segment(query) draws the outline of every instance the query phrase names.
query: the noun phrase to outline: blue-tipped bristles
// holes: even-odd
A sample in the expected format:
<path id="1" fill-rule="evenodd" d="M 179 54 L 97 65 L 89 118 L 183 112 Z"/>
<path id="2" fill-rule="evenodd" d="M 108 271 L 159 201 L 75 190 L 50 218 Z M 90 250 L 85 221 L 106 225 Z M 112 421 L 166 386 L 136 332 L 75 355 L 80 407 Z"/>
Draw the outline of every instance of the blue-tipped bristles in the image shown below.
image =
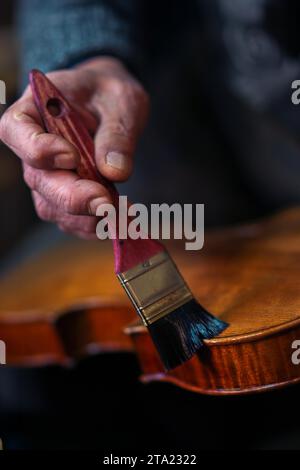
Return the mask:
<path id="1" fill-rule="evenodd" d="M 203 340 L 215 337 L 227 328 L 228 324 L 215 317 L 208 312 L 194 299 L 192 299 L 169 314 L 148 326 L 153 341 L 158 351 L 164 366 L 168 370 L 175 368 L 189 359 L 204 345 Z"/>

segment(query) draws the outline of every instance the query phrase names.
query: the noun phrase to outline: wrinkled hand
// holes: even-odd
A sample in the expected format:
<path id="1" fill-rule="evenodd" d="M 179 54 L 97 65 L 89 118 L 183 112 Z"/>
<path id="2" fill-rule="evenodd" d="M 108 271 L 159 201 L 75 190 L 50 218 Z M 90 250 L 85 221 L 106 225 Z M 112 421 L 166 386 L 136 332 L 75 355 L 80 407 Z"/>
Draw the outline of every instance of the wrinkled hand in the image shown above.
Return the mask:
<path id="1" fill-rule="evenodd" d="M 106 189 L 99 183 L 79 178 L 74 171 L 78 163 L 79 156 L 75 148 L 61 137 L 46 133 L 34 103 L 30 87 L 27 87 L 22 97 L 5 112 L 0 121 L 0 139 L 22 159 L 25 181 L 31 189 L 36 210 L 41 219 L 57 223 L 62 230 L 84 238 L 95 238 L 97 220 L 95 216 L 97 208 L 100 204 L 110 202 L 110 198 Z M 114 182 L 126 180 L 131 174 L 133 166 L 133 155 L 138 137 L 144 126 L 148 112 L 148 98 L 142 86 L 130 75 L 121 62 L 115 59 L 102 57 L 93 59 L 70 70 L 62 70 L 49 73 L 48 76 L 78 111 L 90 132 L 94 136 L 96 165 L 103 176 Z"/>

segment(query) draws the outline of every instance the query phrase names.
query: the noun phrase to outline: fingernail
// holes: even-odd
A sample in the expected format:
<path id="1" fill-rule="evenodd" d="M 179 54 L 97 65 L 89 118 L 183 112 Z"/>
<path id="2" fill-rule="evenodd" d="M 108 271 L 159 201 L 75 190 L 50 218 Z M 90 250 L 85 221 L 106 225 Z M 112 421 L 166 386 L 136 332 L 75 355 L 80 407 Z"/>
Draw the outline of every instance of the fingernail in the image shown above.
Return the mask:
<path id="1" fill-rule="evenodd" d="M 91 215 L 96 215 L 98 207 L 103 204 L 108 204 L 111 202 L 105 197 L 99 197 L 94 199 L 89 202 L 89 210 Z"/>
<path id="2" fill-rule="evenodd" d="M 118 152 L 112 151 L 106 155 L 106 163 L 114 168 L 118 169 L 119 170 L 123 170 L 127 169 L 128 165 L 128 158 L 124 155 Z"/>
<path id="3" fill-rule="evenodd" d="M 67 153 L 65 154 L 61 154 L 56 156 L 54 162 L 56 168 L 65 169 L 73 169 L 76 167 L 76 163 L 74 158 L 72 154 L 71 153 Z"/>

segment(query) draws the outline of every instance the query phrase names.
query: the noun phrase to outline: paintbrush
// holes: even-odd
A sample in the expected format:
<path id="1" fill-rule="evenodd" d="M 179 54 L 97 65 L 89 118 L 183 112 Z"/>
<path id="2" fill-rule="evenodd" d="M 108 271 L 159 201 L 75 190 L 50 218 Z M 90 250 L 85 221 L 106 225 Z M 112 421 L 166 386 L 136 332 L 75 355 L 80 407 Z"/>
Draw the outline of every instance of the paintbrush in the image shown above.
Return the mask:
<path id="1" fill-rule="evenodd" d="M 166 369 L 171 369 L 181 364 L 192 357 L 203 345 L 203 340 L 216 336 L 226 328 L 227 324 L 212 315 L 197 302 L 164 246 L 158 241 L 150 239 L 119 239 L 116 229 L 116 238 L 112 239 L 115 259 L 115 272 L 136 310 L 149 332 Z M 63 137 L 77 148 L 80 156 L 80 162 L 77 168 L 77 172 L 80 177 L 97 181 L 104 185 L 109 192 L 116 210 L 118 208 L 119 196 L 115 186 L 101 175 L 96 166 L 94 158 L 94 142 L 77 112 L 44 74 L 36 69 L 30 72 L 30 82 L 35 102 L 47 131 Z"/>

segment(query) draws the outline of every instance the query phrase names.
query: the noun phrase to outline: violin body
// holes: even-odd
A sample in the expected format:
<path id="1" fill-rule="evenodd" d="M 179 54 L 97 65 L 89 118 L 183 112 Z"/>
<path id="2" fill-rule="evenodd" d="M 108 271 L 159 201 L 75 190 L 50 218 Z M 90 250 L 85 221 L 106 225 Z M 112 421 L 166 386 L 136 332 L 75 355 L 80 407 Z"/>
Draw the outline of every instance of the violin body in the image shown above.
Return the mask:
<path id="1" fill-rule="evenodd" d="M 239 394 L 265 391 L 300 382 L 300 366 L 292 358 L 297 340 L 300 340 L 300 209 L 296 208 L 248 225 L 208 232 L 203 250 L 197 252 L 185 251 L 183 242 L 170 243 L 168 247 L 195 296 L 208 311 L 228 322 L 230 326 L 218 337 L 207 341 L 204 348 L 188 362 L 169 372 L 165 372 L 145 327 L 135 321 L 135 313 L 113 274 L 113 257 L 110 242 L 95 242 L 73 241 L 56 247 L 45 254 L 29 261 L 3 278 L 0 284 L 0 338 L 6 342 L 8 364 L 26 365 L 55 363 L 66 364 L 88 354 L 125 351 L 137 354 L 142 370 L 141 380 L 146 381 L 167 381 L 191 391 L 208 394 Z"/>

